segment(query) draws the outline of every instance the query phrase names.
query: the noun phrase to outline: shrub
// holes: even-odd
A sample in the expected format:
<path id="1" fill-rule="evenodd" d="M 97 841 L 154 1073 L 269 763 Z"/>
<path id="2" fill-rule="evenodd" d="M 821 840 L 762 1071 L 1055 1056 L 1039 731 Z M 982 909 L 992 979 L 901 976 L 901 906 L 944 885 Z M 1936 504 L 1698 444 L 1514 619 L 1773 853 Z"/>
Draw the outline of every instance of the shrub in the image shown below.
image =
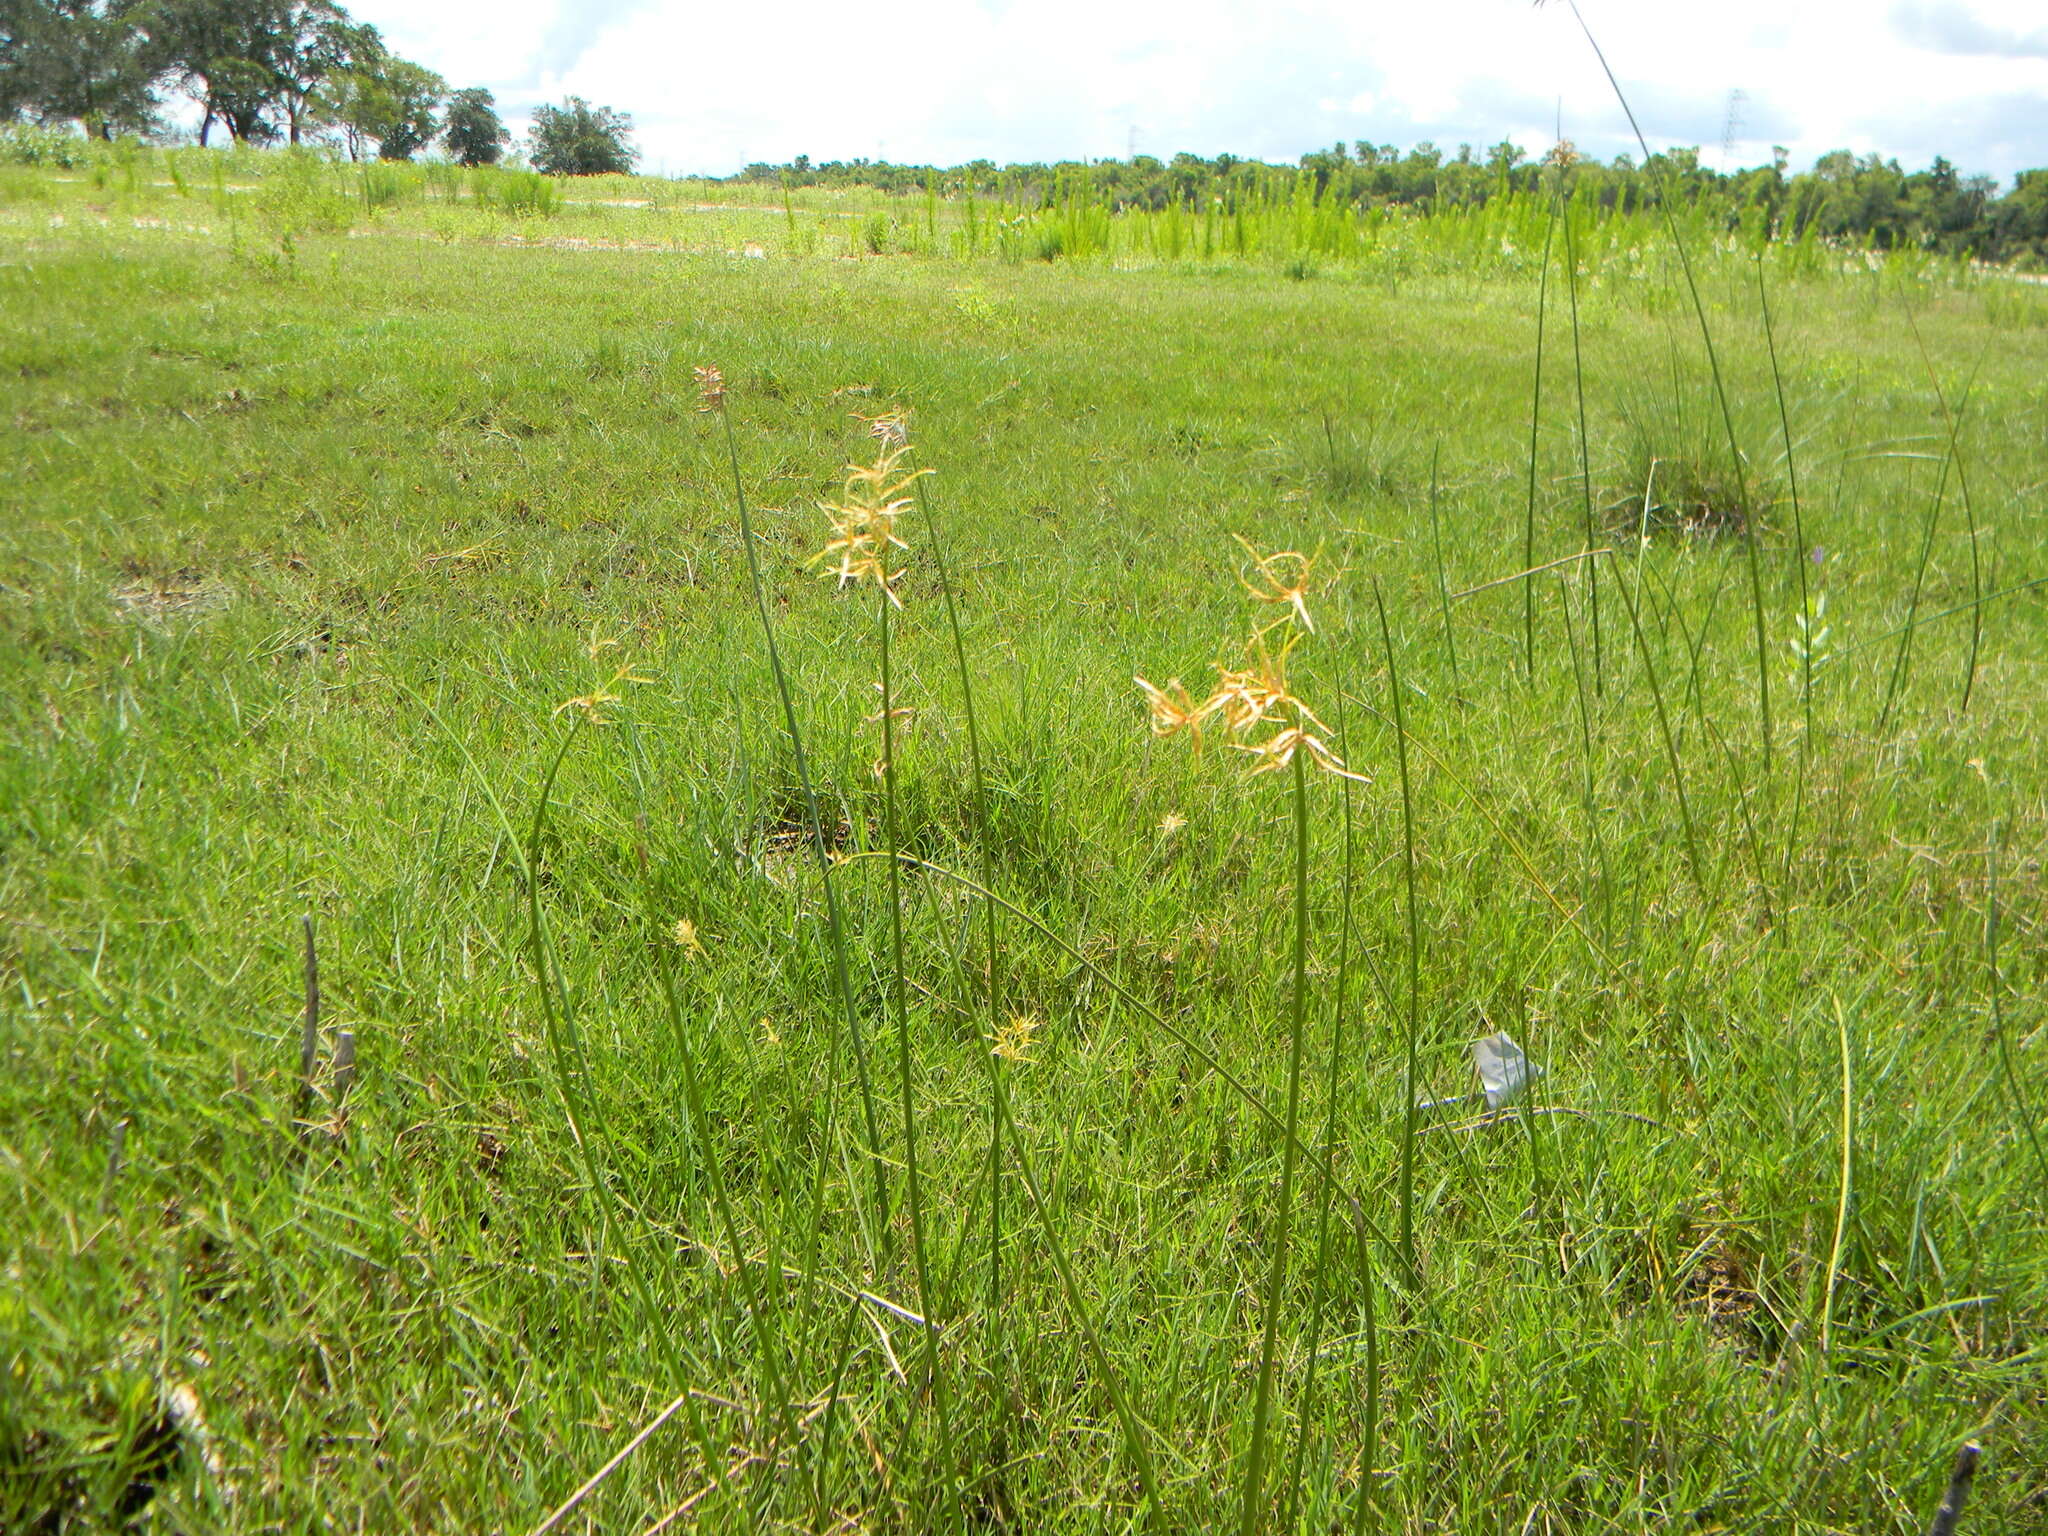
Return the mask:
<path id="1" fill-rule="evenodd" d="M 488 173 L 479 172 L 476 178 L 476 199 L 479 205 L 512 216 L 553 216 L 558 210 L 558 191 L 552 179 L 532 171 L 502 170 Z"/>

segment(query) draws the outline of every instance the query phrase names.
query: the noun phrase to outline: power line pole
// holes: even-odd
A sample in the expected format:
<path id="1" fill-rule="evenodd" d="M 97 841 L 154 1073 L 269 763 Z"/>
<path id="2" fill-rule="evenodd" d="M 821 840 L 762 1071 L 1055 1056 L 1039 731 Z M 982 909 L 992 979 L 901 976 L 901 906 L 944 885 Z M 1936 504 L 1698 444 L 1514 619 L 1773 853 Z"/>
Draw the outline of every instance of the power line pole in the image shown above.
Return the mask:
<path id="1" fill-rule="evenodd" d="M 1743 108 L 1748 98 L 1744 90 L 1739 88 L 1729 91 L 1723 136 L 1723 172 L 1732 171 L 1734 167 L 1734 146 L 1739 132 L 1743 124 Z"/>

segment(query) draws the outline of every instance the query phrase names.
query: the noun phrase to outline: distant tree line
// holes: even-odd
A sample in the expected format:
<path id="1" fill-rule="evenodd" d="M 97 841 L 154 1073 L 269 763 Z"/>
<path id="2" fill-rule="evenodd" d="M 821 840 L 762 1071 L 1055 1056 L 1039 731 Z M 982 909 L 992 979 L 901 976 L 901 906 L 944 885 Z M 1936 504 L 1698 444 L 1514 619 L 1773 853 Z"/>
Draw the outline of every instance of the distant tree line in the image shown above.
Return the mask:
<path id="1" fill-rule="evenodd" d="M 335 0 L 0 0 L 0 126 L 25 120 L 50 125 L 73 123 L 99 138 L 161 135 L 168 95 L 183 94 L 199 109 L 198 140 L 204 146 L 218 130 L 246 144 L 336 142 L 353 158 L 407 159 L 438 141 L 452 160 L 471 166 L 495 163 L 511 141 L 488 90 L 450 89 L 439 73 L 391 52 L 374 26 L 354 21 Z M 628 141 L 632 121 L 624 114 L 574 98 L 537 111 L 530 139 L 534 168 L 554 175 L 629 171 L 638 155 Z"/>
<path id="2" fill-rule="evenodd" d="M 1731 230 L 1748 229 L 1775 240 L 1815 236 L 1880 249 L 1912 247 L 1996 261 L 2048 259 L 2048 169 L 2022 171 L 2007 192 L 1988 176 L 1966 176 L 1941 157 L 1926 170 L 1906 173 L 1897 160 L 1838 151 L 1821 156 L 1810 170 L 1791 174 L 1786 151 L 1778 149 L 1769 165 L 1724 172 L 1701 164 L 1697 148 L 1671 148 L 1640 163 L 1626 153 L 1606 162 L 1579 158 L 1567 145 L 1538 162 L 1507 140 L 1479 153 L 1467 144 L 1448 154 L 1428 141 L 1408 149 L 1359 141 L 1309 153 L 1292 166 L 1222 155 L 1209 159 L 1183 152 L 1166 161 L 1143 155 L 1120 161 L 997 164 L 984 159 L 949 168 L 860 160 L 749 165 L 737 179 L 792 186 L 867 186 L 893 192 L 971 193 L 1025 204 L 1081 197 L 1113 209 L 1224 206 L 1288 196 L 1305 186 L 1313 197 L 1364 207 L 1395 206 L 1427 212 L 1482 204 L 1501 194 L 1561 187 L 1578 202 L 1627 213 L 1667 196 Z"/>

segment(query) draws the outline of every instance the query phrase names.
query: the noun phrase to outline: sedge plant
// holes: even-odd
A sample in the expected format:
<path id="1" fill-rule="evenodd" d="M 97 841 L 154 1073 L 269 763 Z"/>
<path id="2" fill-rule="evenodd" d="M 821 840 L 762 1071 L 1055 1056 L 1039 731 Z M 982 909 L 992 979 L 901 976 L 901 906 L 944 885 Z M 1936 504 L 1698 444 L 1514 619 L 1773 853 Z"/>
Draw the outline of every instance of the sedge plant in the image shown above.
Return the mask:
<path id="1" fill-rule="evenodd" d="M 937 1343 L 944 1324 L 928 1258 L 926 1222 L 918 1146 L 904 929 L 896 726 L 904 713 L 895 703 L 892 615 L 903 606 L 897 587 L 904 568 L 895 556 L 909 548 L 896 529 L 913 502 L 906 493 L 929 470 L 905 468 L 909 447 L 898 417 L 881 420 L 874 463 L 848 465 L 839 501 L 821 503 L 833 535 L 816 558 L 833 563 L 830 573 L 841 587 L 874 586 L 881 699 L 878 714 L 882 754 L 876 767 L 883 786 L 883 823 L 891 966 L 890 1005 L 895 1017 L 904 1169 L 913 1266 L 920 1303 L 926 1370 L 937 1414 L 948 1497 L 957 1520 L 957 1482 L 954 1476 L 950 1401 Z"/>
<path id="2" fill-rule="evenodd" d="M 1294 690 L 1286 672 L 1293 650 L 1316 629 L 1307 603 L 1317 557 L 1290 550 L 1263 555 L 1241 539 L 1257 578 L 1242 578 L 1248 595 L 1257 603 L 1278 607 L 1278 616 L 1251 633 L 1237 668 L 1218 667 L 1218 684 L 1203 701 L 1195 702 L 1177 678 L 1159 688 L 1142 677 L 1134 679 L 1147 700 L 1155 736 L 1185 735 L 1198 749 L 1206 726 L 1219 721 L 1235 749 L 1250 755 L 1252 776 L 1285 771 L 1290 774 L 1293 854 L 1293 920 L 1282 1165 L 1268 1265 L 1260 1356 L 1239 1523 L 1241 1536 L 1250 1536 L 1262 1527 L 1266 1511 L 1265 1470 L 1279 1314 L 1285 1289 L 1297 1156 L 1307 1003 L 1309 850 L 1308 771 L 1310 765 L 1333 775 L 1357 779 L 1326 739 L 1333 733 Z"/>
<path id="3" fill-rule="evenodd" d="M 716 416 L 721 422 L 753 599 L 805 809 L 809 838 L 819 870 L 835 990 L 853 1057 L 874 1187 L 877 1223 L 886 1245 L 891 1230 L 885 1165 L 882 1159 L 877 1109 L 858 1010 L 853 993 L 844 918 L 834 878 L 834 863 L 824 830 L 820 804 L 769 609 L 750 510 L 739 463 L 737 443 L 728 409 L 728 391 L 721 369 L 706 364 L 693 370 L 699 393 L 698 412 Z"/>

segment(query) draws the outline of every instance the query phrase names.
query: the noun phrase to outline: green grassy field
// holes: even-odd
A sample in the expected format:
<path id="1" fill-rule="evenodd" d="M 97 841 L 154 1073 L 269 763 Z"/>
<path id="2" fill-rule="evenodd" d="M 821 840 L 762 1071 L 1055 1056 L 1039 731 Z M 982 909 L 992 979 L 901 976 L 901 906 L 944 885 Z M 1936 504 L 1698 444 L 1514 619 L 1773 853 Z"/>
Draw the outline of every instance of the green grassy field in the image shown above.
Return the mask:
<path id="1" fill-rule="evenodd" d="M 1729 422 L 1668 247 L 1548 283 L 1542 404 L 1531 426 L 1540 261 L 1356 263 L 955 259 L 782 234 L 867 213 L 566 204 L 551 221 L 425 201 L 322 214 L 321 192 L 215 192 L 17 168 L 0 192 L 0 1529 L 531 1531 L 631 1445 L 554 1529 L 1546 1531 L 1921 1531 L 1963 1440 L 1986 1446 L 1965 1532 L 2032 1532 L 2048 1517 L 2048 1173 L 2041 1009 L 2048 576 L 2048 292 L 1951 270 L 1768 271 L 1781 397 L 1746 254 L 1696 251 Z M 1135 674 L 1201 691 L 1267 608 L 1238 537 L 1320 556 L 1292 680 L 1360 780 L 1248 771 L 1219 724 L 1202 754 L 1151 734 Z M 926 503 L 906 514 L 884 700 L 878 592 L 820 574 L 843 464 L 876 456 L 862 416 L 904 409 Z M 1501 1029 L 1547 1070 L 1514 1113 L 1407 1106 L 1472 1090 L 1471 1042 Z M 302 919 L 313 918 L 322 1004 L 315 1094 L 301 1098 Z M 769 619 L 806 757 L 800 773 L 763 636 Z M 718 365 L 726 416 L 699 411 L 693 368 Z M 331 1062 L 343 1031 L 358 1054 L 345 1098 Z"/>

